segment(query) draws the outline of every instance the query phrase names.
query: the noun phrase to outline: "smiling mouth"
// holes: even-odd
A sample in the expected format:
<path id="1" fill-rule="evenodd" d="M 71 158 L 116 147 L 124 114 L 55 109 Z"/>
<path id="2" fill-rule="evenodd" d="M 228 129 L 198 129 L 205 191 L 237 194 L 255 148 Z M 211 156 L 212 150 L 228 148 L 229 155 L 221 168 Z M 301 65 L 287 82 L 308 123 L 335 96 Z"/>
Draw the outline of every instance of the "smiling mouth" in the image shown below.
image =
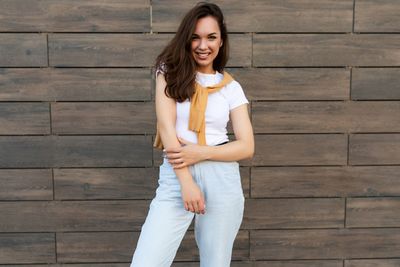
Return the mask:
<path id="1" fill-rule="evenodd" d="M 198 58 L 202 59 L 206 59 L 211 53 L 205 53 L 195 52 L 198 57 Z"/>

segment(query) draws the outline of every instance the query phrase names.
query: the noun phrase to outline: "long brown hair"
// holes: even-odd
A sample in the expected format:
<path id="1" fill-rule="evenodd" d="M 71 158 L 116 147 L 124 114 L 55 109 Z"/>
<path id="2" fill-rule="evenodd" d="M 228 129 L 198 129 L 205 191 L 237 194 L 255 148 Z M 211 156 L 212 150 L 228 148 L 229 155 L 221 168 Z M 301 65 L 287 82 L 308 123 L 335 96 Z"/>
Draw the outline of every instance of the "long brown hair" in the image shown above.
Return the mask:
<path id="1" fill-rule="evenodd" d="M 179 102 L 183 102 L 194 94 L 194 90 L 196 74 L 196 63 L 191 52 L 192 33 L 193 35 L 198 20 L 208 16 L 212 16 L 217 20 L 221 34 L 222 45 L 219 50 L 217 57 L 213 60 L 213 68 L 218 71 L 222 72 L 228 60 L 229 54 L 229 47 L 227 31 L 222 11 L 216 4 L 204 2 L 200 2 L 188 12 L 183 19 L 175 35 L 162 52 L 156 59 L 155 68 L 164 70 L 165 77 L 167 84 L 165 90 L 165 94 Z"/>

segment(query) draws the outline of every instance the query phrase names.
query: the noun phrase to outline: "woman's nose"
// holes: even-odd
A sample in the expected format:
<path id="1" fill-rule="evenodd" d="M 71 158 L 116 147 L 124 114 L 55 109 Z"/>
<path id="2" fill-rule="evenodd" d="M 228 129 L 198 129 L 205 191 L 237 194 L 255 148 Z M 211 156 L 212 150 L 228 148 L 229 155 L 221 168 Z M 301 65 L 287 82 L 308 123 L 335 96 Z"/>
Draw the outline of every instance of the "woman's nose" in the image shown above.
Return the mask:
<path id="1" fill-rule="evenodd" d="M 204 49 L 206 49 L 208 47 L 207 44 L 207 40 L 201 39 L 200 40 L 199 48 Z"/>

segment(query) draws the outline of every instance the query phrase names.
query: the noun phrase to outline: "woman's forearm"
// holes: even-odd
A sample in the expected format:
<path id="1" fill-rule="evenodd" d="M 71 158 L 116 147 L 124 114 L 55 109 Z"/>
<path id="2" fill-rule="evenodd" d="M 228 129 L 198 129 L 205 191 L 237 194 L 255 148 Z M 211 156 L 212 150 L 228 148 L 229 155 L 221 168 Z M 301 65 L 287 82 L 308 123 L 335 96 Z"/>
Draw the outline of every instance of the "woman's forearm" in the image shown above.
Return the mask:
<path id="1" fill-rule="evenodd" d="M 164 148 L 176 147 L 180 146 L 180 144 L 177 138 L 176 130 L 173 128 L 169 128 L 171 129 L 160 127 L 160 134 L 162 142 L 163 142 Z M 188 183 L 193 182 L 193 178 L 188 168 L 189 167 L 182 167 L 184 168 L 174 169 L 174 170 L 179 180 L 181 185 Z"/>
<path id="2" fill-rule="evenodd" d="M 254 153 L 254 142 L 246 142 L 243 140 L 236 140 L 220 146 L 207 146 L 205 158 L 208 160 L 223 161 L 236 161 L 244 159 L 252 158 Z"/>

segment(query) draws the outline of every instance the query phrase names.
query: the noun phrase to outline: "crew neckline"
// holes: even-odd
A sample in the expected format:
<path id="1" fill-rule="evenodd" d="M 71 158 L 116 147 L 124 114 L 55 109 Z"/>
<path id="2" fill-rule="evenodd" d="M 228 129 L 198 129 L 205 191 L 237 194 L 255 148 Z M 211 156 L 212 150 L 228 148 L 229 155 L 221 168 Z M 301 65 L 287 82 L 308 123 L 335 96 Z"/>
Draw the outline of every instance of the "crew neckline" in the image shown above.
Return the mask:
<path id="1" fill-rule="evenodd" d="M 208 73 L 204 73 L 197 71 L 197 75 L 198 74 L 201 76 L 215 76 L 219 74 L 218 70 L 217 72 L 216 70 L 214 74 Z"/>

